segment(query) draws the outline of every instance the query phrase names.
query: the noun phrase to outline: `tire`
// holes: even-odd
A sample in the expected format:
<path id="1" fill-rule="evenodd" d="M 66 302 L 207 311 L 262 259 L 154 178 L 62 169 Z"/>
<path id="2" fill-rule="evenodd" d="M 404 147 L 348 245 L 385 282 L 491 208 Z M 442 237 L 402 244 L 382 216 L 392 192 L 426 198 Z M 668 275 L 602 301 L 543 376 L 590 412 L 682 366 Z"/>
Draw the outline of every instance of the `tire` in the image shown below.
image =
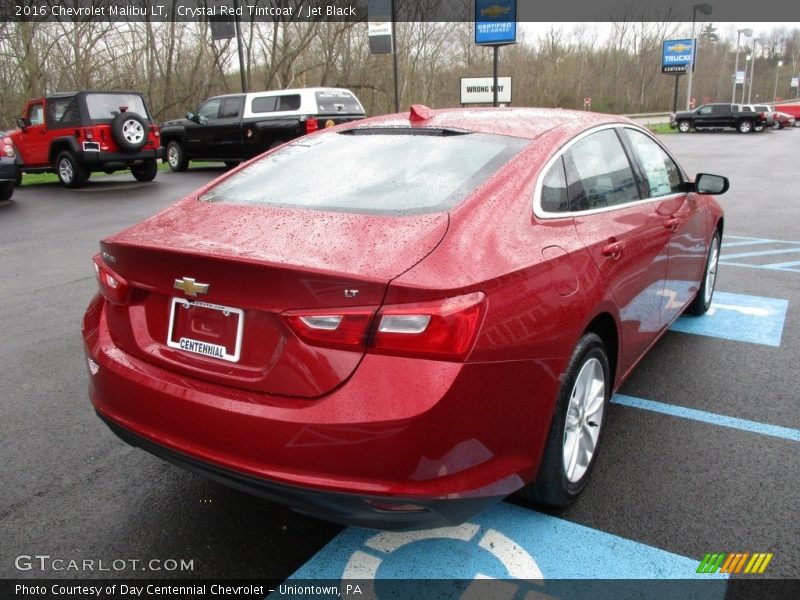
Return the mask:
<path id="1" fill-rule="evenodd" d="M 156 177 L 158 170 L 158 165 L 156 159 L 152 159 L 145 161 L 141 164 L 133 165 L 131 168 L 131 173 L 138 181 L 145 182 L 151 181 Z"/>
<path id="2" fill-rule="evenodd" d="M 703 274 L 703 279 L 697 294 L 692 302 L 687 308 L 685 312 L 690 315 L 700 316 L 706 313 L 711 305 L 716 282 L 721 239 L 719 231 L 716 231 L 709 246 L 709 250 Z"/>
<path id="3" fill-rule="evenodd" d="M 12 197 L 14 189 L 14 181 L 12 180 L 0 182 L 0 201 L 7 201 Z"/>
<path id="4" fill-rule="evenodd" d="M 747 133 L 751 132 L 753 128 L 753 124 L 751 120 L 745 119 L 740 121 L 737 126 L 737 130 L 741 133 Z"/>
<path id="5" fill-rule="evenodd" d="M 586 485 L 595 462 L 602 435 L 603 420 L 611 394 L 611 381 L 609 363 L 605 347 L 600 337 L 590 331 L 581 337 L 572 355 L 558 394 L 548 437 L 536 479 L 520 491 L 520 496 L 548 506 L 563 507 L 575 501 Z M 582 457 L 585 464 L 580 463 Z"/>
<path id="6" fill-rule="evenodd" d="M 142 117 L 135 113 L 129 112 L 122 112 L 115 117 L 111 124 L 111 130 L 112 138 L 123 151 L 128 152 L 138 152 L 144 146 L 148 139 L 149 127 L 147 123 Z"/>
<path id="7" fill-rule="evenodd" d="M 175 172 L 185 171 L 188 167 L 189 161 L 185 150 L 182 144 L 178 141 L 174 140 L 169 142 L 166 148 L 166 156 L 170 169 Z"/>
<path id="8" fill-rule="evenodd" d="M 778 121 L 774 121 L 772 127 L 773 130 L 778 130 L 782 129 L 783 125 Z"/>
<path id="9" fill-rule="evenodd" d="M 756 125 L 754 126 L 753 127 L 753 131 L 758 132 L 760 132 L 764 130 L 766 126 L 762 125 Z"/>
<path id="10" fill-rule="evenodd" d="M 55 165 L 55 170 L 62 184 L 68 188 L 79 188 L 89 179 L 89 173 L 85 165 L 79 162 L 71 152 L 67 151 L 62 151 L 57 157 Z"/>
<path id="11" fill-rule="evenodd" d="M 19 188 L 22 184 L 22 179 L 23 173 L 18 167 L 14 182 L 14 186 Z"/>
<path id="12" fill-rule="evenodd" d="M 681 120 L 680 122 L 679 120 L 677 127 L 678 131 L 682 133 L 686 133 L 690 131 L 692 127 L 692 125 L 690 121 L 686 120 Z"/>

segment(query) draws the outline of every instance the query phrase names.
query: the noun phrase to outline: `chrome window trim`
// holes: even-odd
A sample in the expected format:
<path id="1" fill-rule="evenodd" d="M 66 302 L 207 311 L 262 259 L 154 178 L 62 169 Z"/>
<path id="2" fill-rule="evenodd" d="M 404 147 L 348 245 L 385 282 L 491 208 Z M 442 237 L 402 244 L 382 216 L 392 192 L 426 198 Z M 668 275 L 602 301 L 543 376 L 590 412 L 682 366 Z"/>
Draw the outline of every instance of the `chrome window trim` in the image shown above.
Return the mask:
<path id="1" fill-rule="evenodd" d="M 587 130 L 572 138 L 555 153 L 543 166 L 537 178 L 533 196 L 533 213 L 538 219 L 549 220 L 555 219 L 574 218 L 579 216 L 596 214 L 625 209 L 656 201 L 668 200 L 682 195 L 687 192 L 678 192 L 662 196 L 652 197 L 601 208 L 582 211 L 550 212 L 544 210 L 541 205 L 541 193 L 544 177 L 555 162 L 562 157 L 565 152 L 578 142 L 592 134 L 608 129 L 629 129 L 643 133 L 657 144 L 675 163 L 684 182 L 688 182 L 685 173 L 677 161 L 661 142 L 646 129 L 629 123 L 614 123 L 600 125 Z"/>

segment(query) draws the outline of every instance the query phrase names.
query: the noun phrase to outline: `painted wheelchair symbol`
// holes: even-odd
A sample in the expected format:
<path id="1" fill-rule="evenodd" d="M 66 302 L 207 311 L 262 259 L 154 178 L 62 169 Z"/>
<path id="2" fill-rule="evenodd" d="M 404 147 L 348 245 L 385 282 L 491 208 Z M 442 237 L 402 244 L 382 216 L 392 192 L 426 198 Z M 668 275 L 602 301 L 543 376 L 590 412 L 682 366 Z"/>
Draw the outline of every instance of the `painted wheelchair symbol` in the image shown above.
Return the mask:
<path id="1" fill-rule="evenodd" d="M 463 591 L 450 597 L 468 600 L 482 598 L 485 590 L 478 582 L 493 579 L 504 579 L 492 586 L 492 599 L 504 600 L 518 597 L 519 586 L 510 580 L 523 580 L 528 592 L 523 594 L 526 599 L 543 599 L 549 597 L 538 591 L 544 588 L 544 577 L 534 558 L 506 535 L 492 528 L 483 529 L 477 524 L 467 523 L 456 527 L 408 532 L 381 532 L 366 540 L 362 549 L 355 551 L 344 568 L 342 579 L 367 582 L 363 598 L 383 598 L 375 588 L 373 581 L 383 579 L 407 579 L 413 577 L 444 580 L 455 578 L 459 580 L 472 579 Z M 467 565 L 457 564 L 463 556 Z"/>

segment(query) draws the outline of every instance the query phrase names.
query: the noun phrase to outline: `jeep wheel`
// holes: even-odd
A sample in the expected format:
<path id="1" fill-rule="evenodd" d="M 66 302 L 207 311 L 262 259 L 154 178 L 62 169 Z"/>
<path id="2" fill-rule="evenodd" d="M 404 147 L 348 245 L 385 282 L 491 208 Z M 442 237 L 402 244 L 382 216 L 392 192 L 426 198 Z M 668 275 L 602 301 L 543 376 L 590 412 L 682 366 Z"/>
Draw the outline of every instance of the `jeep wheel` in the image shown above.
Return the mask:
<path id="1" fill-rule="evenodd" d="M 65 187 L 72 188 L 79 188 L 89 179 L 88 169 L 76 159 L 70 151 L 63 151 L 58 155 L 55 166 L 55 169 L 60 181 Z"/>
<path id="2" fill-rule="evenodd" d="M 689 132 L 691 129 L 691 122 L 687 120 L 682 120 L 678 122 L 678 128 L 679 132 L 684 133 Z"/>
<path id="3" fill-rule="evenodd" d="M 112 137 L 122 150 L 128 152 L 137 152 L 144 146 L 147 141 L 149 130 L 147 123 L 142 117 L 135 113 L 129 112 L 123 112 L 116 116 L 111 124 L 111 129 Z"/>
<path id="4" fill-rule="evenodd" d="M 173 140 L 168 143 L 166 150 L 166 158 L 171 170 L 176 172 L 185 171 L 188 167 L 189 160 L 181 143 Z"/>
<path id="5" fill-rule="evenodd" d="M 155 159 L 145 161 L 141 164 L 136 164 L 131 167 L 131 174 L 139 181 L 146 182 L 151 181 L 155 178 L 158 171 L 158 165 Z"/>

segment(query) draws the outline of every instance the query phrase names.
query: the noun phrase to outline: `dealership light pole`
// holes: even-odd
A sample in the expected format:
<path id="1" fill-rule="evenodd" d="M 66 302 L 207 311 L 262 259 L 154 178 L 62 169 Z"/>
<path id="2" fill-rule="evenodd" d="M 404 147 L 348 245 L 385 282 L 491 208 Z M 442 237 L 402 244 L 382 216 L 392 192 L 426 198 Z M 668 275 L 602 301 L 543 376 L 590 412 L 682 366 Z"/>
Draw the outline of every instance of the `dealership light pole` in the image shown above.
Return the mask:
<path id="1" fill-rule="evenodd" d="M 735 95 L 737 82 L 738 72 L 738 66 L 740 43 L 740 37 L 743 32 L 746 37 L 752 37 L 753 32 L 751 28 L 746 28 L 737 30 L 737 41 L 735 59 L 735 65 L 733 79 L 732 99 L 731 102 L 735 104 Z M 744 86 L 744 80 L 743 83 Z"/>
<path id="2" fill-rule="evenodd" d="M 705 15 L 710 15 L 712 11 L 712 5 L 703 3 L 694 5 L 693 8 L 692 35 L 691 34 L 692 46 L 691 61 L 688 74 L 687 88 L 686 111 L 690 110 L 690 106 L 692 89 L 692 81 L 697 49 L 697 45 L 695 37 L 696 15 L 698 11 Z"/>
<path id="3" fill-rule="evenodd" d="M 765 41 L 761 38 L 753 38 L 753 46 L 751 68 L 750 78 L 748 92 L 748 97 L 747 104 L 751 103 L 753 83 L 754 83 L 754 67 L 756 60 L 756 45 Z"/>
<path id="4" fill-rule="evenodd" d="M 773 94 L 773 102 L 777 101 L 776 100 L 777 94 L 778 79 L 779 75 L 779 69 L 783 66 L 783 62 L 782 60 L 778 60 L 776 67 L 775 82 Z"/>
<path id="5" fill-rule="evenodd" d="M 747 88 L 748 78 L 747 74 L 750 62 L 752 58 L 752 54 L 747 54 L 745 58 L 745 65 L 743 82 L 742 87 L 741 103 L 743 104 L 745 100 L 746 86 Z"/>

